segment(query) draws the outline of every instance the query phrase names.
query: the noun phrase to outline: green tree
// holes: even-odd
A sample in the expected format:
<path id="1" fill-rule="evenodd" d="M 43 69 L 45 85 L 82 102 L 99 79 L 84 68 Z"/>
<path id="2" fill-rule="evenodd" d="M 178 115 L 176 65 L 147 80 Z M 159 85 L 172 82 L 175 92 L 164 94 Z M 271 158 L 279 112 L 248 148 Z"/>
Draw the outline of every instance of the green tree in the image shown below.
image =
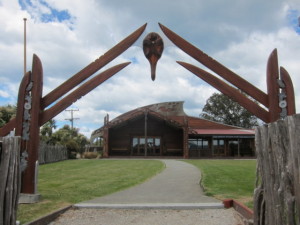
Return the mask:
<path id="1" fill-rule="evenodd" d="M 258 119 L 252 114 L 247 110 L 231 99 L 225 95 L 218 93 L 214 93 L 207 101 L 199 117 L 206 119 L 230 125 L 246 128 L 252 128 L 258 125 Z"/>
<path id="2" fill-rule="evenodd" d="M 0 127 L 1 127 L 6 124 L 6 123 L 10 121 L 11 118 L 15 117 L 16 113 L 16 106 L 8 104 L 7 106 L 0 106 Z"/>
<path id="3" fill-rule="evenodd" d="M 47 143 L 48 144 L 53 144 L 54 146 L 55 142 L 55 141 L 52 136 L 54 128 L 55 130 L 57 126 L 56 125 L 56 121 L 53 119 L 50 120 L 43 125 L 40 130 L 40 136 L 41 140 Z"/>
<path id="4" fill-rule="evenodd" d="M 52 134 L 52 139 L 55 143 L 66 146 L 69 152 L 70 157 L 71 156 L 71 152 L 78 152 L 82 153 L 83 152 L 85 147 L 89 142 L 89 140 L 82 134 L 80 134 L 78 129 L 74 128 L 73 129 L 68 125 L 64 125 L 64 126 Z"/>

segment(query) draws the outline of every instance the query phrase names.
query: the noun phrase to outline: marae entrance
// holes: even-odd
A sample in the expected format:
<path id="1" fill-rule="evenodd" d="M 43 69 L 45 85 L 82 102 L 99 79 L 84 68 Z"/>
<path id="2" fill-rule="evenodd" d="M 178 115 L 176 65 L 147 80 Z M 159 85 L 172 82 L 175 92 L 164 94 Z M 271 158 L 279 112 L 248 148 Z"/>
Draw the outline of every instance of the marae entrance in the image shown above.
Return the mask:
<path id="1" fill-rule="evenodd" d="M 38 157 L 39 135 L 39 127 L 49 120 L 53 118 L 80 98 L 95 88 L 128 65 L 129 63 L 120 64 L 104 71 L 78 87 L 77 86 L 125 51 L 139 38 L 146 28 L 145 24 L 92 63 L 87 66 L 65 82 L 45 96 L 42 95 L 43 87 L 43 73 L 42 64 L 39 58 L 35 54 L 33 58 L 32 71 L 27 72 L 21 82 L 19 91 L 16 118 L 12 120 L 0 129 L 0 136 L 4 136 L 14 129 L 16 130 L 16 135 L 22 137 L 21 152 L 23 165 L 26 165 L 22 174 L 23 179 L 22 188 L 22 193 L 35 193 L 35 188 L 36 166 Z M 277 52 L 275 49 L 271 54 L 267 66 L 267 94 L 263 92 L 197 48 L 163 25 L 159 24 L 165 35 L 177 46 L 189 55 L 225 79 L 234 86 L 229 85 L 206 71 L 195 66 L 182 62 L 177 62 L 237 102 L 266 123 L 274 122 L 280 118 L 295 114 L 295 102 L 292 82 L 288 73 L 282 66 L 279 71 L 278 65 Z M 163 46 L 160 38 L 155 35 L 150 35 L 144 44 L 144 52 L 151 64 L 152 71 L 161 55 Z M 183 153 L 184 157 L 188 157 L 188 127 L 183 127 Z M 251 97 L 250 98 L 240 93 L 240 89 Z M 155 73 L 152 73 L 152 79 L 155 79 Z M 75 88 L 77 89 L 69 94 L 67 93 Z M 107 146 L 107 137 L 104 141 Z M 254 98 L 257 102 L 253 101 Z"/>

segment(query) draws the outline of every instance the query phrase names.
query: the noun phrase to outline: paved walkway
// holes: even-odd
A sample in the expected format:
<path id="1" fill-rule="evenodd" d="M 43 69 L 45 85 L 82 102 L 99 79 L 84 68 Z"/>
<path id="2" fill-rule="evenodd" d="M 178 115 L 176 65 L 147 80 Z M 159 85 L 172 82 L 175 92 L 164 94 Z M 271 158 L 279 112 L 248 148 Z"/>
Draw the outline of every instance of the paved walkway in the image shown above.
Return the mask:
<path id="1" fill-rule="evenodd" d="M 199 184 L 201 175 L 199 170 L 192 165 L 181 161 L 171 160 L 161 160 L 166 164 L 166 169 L 157 175 L 142 184 L 136 186 L 116 193 L 74 205 L 80 209 L 73 209 L 69 210 L 54 221 L 49 225 L 80 225 L 85 224 L 108 225 L 147 225 L 151 224 L 160 225 L 220 225 L 240 225 L 244 224 L 237 212 L 233 209 L 224 209 L 223 204 L 219 201 L 213 198 L 205 196 Z"/>
<path id="2" fill-rule="evenodd" d="M 179 208 L 183 209 L 190 208 L 223 208 L 223 204 L 219 201 L 213 198 L 205 196 L 199 184 L 200 182 L 201 174 L 197 167 L 185 162 L 174 160 L 161 160 L 165 163 L 166 167 L 161 173 L 141 184 L 125 190 L 116 193 L 74 205 L 81 208 Z"/>

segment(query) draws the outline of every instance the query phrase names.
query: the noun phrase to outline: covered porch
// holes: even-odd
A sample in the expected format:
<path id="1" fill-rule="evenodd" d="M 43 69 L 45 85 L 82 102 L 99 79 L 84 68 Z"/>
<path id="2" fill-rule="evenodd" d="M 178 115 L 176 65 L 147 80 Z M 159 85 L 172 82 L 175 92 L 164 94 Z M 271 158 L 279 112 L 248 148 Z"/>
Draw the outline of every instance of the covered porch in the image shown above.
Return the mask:
<path id="1" fill-rule="evenodd" d="M 230 129 L 216 129 L 212 130 L 206 129 L 197 129 L 193 130 L 193 134 L 190 134 L 188 142 L 189 156 L 191 158 L 197 158 L 228 157 L 255 157 L 255 148 L 254 137 L 255 133 L 254 130 Z"/>

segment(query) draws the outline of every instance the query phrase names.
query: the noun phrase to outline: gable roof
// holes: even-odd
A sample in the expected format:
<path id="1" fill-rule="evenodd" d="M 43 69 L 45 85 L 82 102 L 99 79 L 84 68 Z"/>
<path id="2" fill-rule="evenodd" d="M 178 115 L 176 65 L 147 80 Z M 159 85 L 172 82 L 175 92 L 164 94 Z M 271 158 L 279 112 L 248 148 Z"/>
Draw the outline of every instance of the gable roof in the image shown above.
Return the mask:
<path id="1" fill-rule="evenodd" d="M 178 127 L 182 127 L 187 126 L 190 134 L 202 134 L 206 132 L 213 134 L 215 133 L 226 134 L 225 130 L 231 134 L 241 134 L 241 130 L 248 130 L 243 128 L 224 124 L 200 118 L 189 116 L 184 112 L 183 106 L 184 102 L 182 101 L 175 102 L 168 102 L 153 104 L 137 108 L 133 110 L 127 112 L 115 118 L 107 123 L 104 127 L 112 128 L 124 125 L 134 120 L 142 117 L 146 114 L 165 121 L 171 125 Z M 92 132 L 92 137 L 102 132 L 104 126 Z M 248 134 L 249 135 L 254 134 L 252 129 Z M 242 133 L 247 135 L 247 133 Z M 228 131 L 231 130 L 231 133 Z"/>

